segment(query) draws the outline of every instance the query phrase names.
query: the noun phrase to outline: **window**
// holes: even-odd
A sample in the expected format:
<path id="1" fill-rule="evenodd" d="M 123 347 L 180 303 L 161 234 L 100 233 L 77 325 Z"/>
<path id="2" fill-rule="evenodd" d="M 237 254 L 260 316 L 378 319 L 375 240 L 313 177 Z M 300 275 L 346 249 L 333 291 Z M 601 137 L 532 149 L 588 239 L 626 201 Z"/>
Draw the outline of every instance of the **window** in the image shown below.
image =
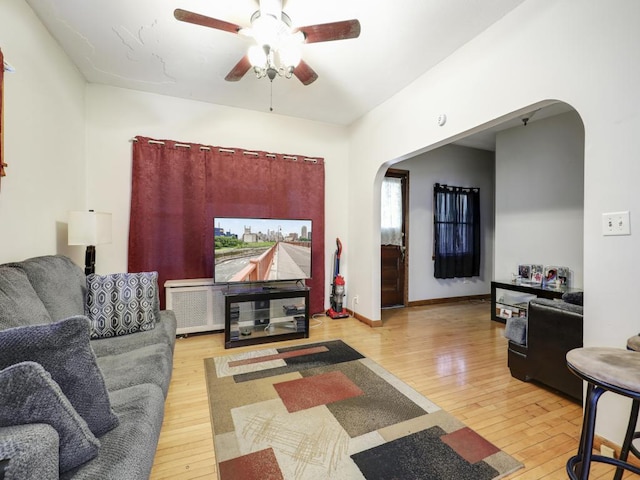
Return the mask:
<path id="1" fill-rule="evenodd" d="M 403 222 L 403 202 L 402 179 L 395 177 L 384 177 L 381 192 L 381 245 L 394 245 L 403 246 L 402 238 Z"/>
<path id="2" fill-rule="evenodd" d="M 434 278 L 453 278 L 479 276 L 480 266 L 480 219 L 479 188 L 451 187 L 446 185 L 434 184 Z"/>

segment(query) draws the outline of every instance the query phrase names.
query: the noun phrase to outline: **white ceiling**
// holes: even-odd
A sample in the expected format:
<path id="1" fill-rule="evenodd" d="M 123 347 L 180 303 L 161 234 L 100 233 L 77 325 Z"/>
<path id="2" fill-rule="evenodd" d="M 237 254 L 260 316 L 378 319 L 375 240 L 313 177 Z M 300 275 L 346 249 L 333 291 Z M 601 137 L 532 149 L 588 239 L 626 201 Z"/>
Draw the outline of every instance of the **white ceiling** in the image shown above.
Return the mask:
<path id="1" fill-rule="evenodd" d="M 180 8 L 248 27 L 250 16 L 258 7 L 257 0 L 26 0 L 46 27 L 90 83 L 103 84 L 259 111 L 270 111 L 270 84 L 267 78 L 257 79 L 250 71 L 240 82 L 225 82 L 224 77 L 245 53 L 249 45 L 247 40 L 238 35 L 177 21 L 172 14 L 175 9 Z M 303 45 L 303 59 L 317 72 L 319 79 L 305 87 L 296 79 L 276 78 L 273 82 L 273 113 L 337 124 L 347 125 L 389 98 L 519 5 L 525 0 L 285 0 L 284 11 L 290 16 L 293 26 L 304 26 L 357 18 L 361 24 L 361 36 L 355 39 Z"/>

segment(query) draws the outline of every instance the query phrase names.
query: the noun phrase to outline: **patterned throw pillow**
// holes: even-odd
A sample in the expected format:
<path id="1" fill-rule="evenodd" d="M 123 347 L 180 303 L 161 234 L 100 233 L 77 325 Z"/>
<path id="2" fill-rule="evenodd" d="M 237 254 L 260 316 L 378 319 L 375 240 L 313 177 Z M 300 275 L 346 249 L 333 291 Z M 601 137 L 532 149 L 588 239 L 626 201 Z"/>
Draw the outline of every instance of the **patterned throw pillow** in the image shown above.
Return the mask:
<path id="1" fill-rule="evenodd" d="M 86 314 L 91 321 L 91 338 L 105 338 L 129 334 L 134 332 L 152 330 L 155 326 L 158 301 L 157 272 L 143 272 L 141 273 L 119 273 L 102 276 L 94 274 L 87 276 L 87 293 Z"/>

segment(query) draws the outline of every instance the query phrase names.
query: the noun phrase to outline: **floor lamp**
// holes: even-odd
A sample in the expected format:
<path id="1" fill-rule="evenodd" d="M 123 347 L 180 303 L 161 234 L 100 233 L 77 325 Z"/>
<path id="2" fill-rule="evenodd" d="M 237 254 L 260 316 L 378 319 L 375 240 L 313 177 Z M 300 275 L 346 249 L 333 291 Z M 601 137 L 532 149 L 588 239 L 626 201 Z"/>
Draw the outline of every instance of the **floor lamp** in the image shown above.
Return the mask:
<path id="1" fill-rule="evenodd" d="M 68 225 L 68 245 L 86 245 L 85 264 L 85 275 L 95 273 L 95 245 L 111 243 L 111 213 L 95 212 L 92 209 L 87 211 L 73 211 L 69 212 Z"/>

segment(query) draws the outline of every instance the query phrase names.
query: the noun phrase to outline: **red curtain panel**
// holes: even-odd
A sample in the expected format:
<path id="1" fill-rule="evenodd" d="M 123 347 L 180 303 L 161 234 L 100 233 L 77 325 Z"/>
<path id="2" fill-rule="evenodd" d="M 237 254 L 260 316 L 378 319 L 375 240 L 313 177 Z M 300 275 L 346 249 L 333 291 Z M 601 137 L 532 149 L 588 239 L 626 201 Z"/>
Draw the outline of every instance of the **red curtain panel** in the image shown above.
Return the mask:
<path id="1" fill-rule="evenodd" d="M 171 279 L 208 278 L 213 276 L 213 217 L 235 217 L 311 219 L 313 223 L 312 264 L 312 278 L 306 282 L 310 288 L 310 312 L 317 313 L 324 310 L 324 160 L 310 159 L 303 156 L 250 152 L 237 148 L 226 148 L 138 137 L 133 145 L 132 188 L 129 240 L 128 267 L 129 272 L 158 271 L 162 305 L 164 306 L 164 281 Z"/>

